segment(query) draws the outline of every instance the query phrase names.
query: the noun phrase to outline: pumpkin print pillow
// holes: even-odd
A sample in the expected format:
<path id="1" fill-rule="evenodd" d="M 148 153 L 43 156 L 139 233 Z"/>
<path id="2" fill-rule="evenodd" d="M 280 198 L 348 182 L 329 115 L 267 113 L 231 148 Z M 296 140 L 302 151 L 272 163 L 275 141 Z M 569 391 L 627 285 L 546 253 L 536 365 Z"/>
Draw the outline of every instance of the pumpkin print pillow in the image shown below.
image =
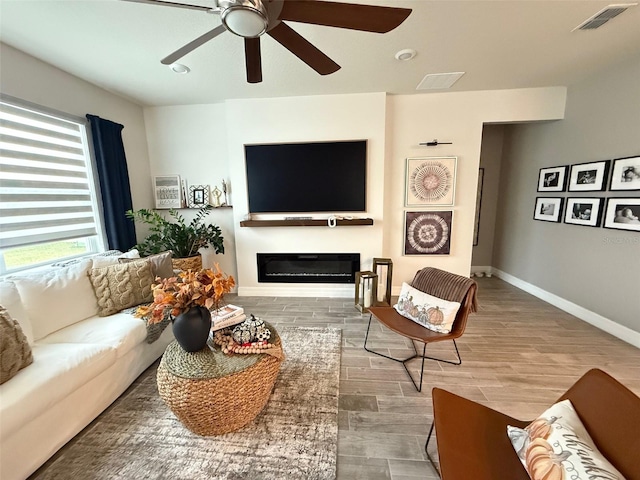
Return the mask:
<path id="1" fill-rule="evenodd" d="M 597 449 L 592 439 L 583 425 L 569 400 L 564 400 L 552 406 L 524 429 L 508 426 L 507 433 L 521 461 L 532 480 L 589 480 L 593 479 L 624 480 L 622 475 Z"/>
<path id="2" fill-rule="evenodd" d="M 398 313 L 415 322 L 431 330 L 442 333 L 449 333 L 461 304 L 458 302 L 447 301 L 423 292 L 410 286 L 406 283 L 403 283 L 397 304 L 394 307 Z"/>

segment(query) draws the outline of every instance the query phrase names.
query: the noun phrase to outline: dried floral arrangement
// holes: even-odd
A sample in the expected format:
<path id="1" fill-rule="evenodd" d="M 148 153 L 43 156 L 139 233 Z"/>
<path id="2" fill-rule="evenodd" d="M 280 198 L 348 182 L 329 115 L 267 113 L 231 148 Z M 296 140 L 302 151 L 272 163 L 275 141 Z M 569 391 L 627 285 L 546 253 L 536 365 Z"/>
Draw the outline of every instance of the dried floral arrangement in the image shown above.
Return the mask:
<path id="1" fill-rule="evenodd" d="M 152 285 L 153 297 L 153 303 L 137 308 L 135 317 L 145 317 L 150 324 L 159 323 L 169 314 L 175 317 L 195 306 L 205 307 L 209 310 L 216 310 L 221 307 L 224 295 L 230 292 L 235 287 L 235 281 L 232 275 L 226 275 L 220 268 L 216 263 L 214 269 L 204 269 L 197 271 L 189 270 L 181 273 L 176 277 L 164 278 L 160 283 Z"/>

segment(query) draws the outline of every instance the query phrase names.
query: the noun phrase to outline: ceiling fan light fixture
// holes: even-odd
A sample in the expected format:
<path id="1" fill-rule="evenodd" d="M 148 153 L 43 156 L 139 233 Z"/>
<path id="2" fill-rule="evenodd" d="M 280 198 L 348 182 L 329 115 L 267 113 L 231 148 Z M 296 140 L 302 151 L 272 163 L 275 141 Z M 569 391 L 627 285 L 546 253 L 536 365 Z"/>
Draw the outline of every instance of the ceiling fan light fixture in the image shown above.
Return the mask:
<path id="1" fill-rule="evenodd" d="M 262 2 L 256 1 L 254 6 L 247 2 L 240 5 L 233 5 L 223 9 L 221 15 L 222 22 L 229 31 L 239 36 L 246 38 L 255 38 L 265 33 L 268 27 L 269 23 L 267 12 Z"/>

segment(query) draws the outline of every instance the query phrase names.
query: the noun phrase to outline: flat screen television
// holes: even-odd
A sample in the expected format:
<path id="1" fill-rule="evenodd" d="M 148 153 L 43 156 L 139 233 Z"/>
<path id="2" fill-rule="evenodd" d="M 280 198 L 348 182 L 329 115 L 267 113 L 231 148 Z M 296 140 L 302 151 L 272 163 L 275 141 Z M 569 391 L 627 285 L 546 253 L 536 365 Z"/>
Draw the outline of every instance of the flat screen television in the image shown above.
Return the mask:
<path id="1" fill-rule="evenodd" d="M 362 212 L 366 211 L 366 182 L 367 144 L 366 140 L 351 141 L 250 145 L 245 146 L 246 169 L 249 213 L 265 213 Z"/>

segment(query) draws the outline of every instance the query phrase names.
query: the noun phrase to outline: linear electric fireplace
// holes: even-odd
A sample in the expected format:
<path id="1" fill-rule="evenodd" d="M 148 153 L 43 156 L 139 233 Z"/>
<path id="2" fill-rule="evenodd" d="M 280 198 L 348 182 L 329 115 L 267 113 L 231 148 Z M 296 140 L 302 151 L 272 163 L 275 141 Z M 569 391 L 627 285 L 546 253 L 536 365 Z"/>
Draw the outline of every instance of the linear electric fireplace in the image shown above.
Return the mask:
<path id="1" fill-rule="evenodd" d="M 273 254 L 257 253 L 258 282 L 287 283 L 355 283 L 355 272 L 360 271 L 360 253 L 329 253 L 279 254 Z"/>

